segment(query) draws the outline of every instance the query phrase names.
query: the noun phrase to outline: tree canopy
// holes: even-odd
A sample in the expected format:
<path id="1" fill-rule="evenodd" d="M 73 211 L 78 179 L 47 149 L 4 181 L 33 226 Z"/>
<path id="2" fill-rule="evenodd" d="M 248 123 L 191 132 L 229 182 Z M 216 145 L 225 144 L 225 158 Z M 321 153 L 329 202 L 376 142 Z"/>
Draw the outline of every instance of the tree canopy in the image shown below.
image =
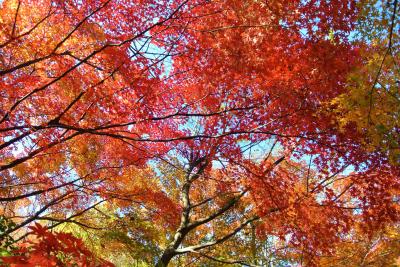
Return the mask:
<path id="1" fill-rule="evenodd" d="M 399 230 L 400 156 L 399 1 L 359 0 L 318 1 L 314 0 L 180 0 L 2 0 L 0 6 L 0 263 L 15 267 L 30 266 L 393 266 L 400 263 Z"/>

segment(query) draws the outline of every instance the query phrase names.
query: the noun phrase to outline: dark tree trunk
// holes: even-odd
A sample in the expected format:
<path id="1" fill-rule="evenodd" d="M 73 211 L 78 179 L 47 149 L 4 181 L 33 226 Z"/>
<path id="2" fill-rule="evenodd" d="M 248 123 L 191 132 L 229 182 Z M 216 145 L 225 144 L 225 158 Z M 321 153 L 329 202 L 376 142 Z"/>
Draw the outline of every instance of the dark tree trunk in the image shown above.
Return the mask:
<path id="1" fill-rule="evenodd" d="M 174 253 L 174 249 L 168 248 L 163 252 L 163 253 L 160 259 L 155 266 L 158 267 L 167 267 L 172 258 L 177 254 Z"/>

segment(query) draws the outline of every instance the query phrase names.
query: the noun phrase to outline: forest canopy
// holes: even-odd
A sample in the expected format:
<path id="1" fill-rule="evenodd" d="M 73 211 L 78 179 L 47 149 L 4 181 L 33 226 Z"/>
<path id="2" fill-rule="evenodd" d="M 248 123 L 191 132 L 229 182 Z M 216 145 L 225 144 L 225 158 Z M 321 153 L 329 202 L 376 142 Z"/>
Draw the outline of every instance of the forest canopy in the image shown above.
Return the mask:
<path id="1" fill-rule="evenodd" d="M 399 1 L 367 0 L 79 0 L 0 0 L 0 265 L 13 267 L 38 266 L 400 266 L 400 130 Z"/>

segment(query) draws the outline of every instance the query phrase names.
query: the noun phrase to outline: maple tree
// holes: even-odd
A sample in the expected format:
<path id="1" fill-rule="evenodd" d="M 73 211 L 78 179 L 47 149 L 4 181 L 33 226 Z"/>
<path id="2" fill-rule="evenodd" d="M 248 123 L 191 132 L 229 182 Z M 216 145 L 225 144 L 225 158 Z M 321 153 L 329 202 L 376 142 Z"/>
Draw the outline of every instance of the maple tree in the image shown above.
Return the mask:
<path id="1" fill-rule="evenodd" d="M 273 262 L 290 263 L 309 266 L 326 264 L 325 256 L 340 261 L 340 253 L 363 244 L 346 244 L 346 240 L 369 242 L 389 228 L 396 229 L 399 218 L 398 196 L 400 188 L 398 158 L 398 138 L 397 1 L 388 4 L 387 9 L 379 6 L 380 1 L 283 1 L 189 0 L 184 1 L 74 0 L 5 0 L 0 2 L 0 173 L 1 231 L 3 262 L 14 266 L 41 264 L 88 266 L 87 259 L 98 259 L 98 264 L 112 265 L 99 259 L 104 258 L 118 265 L 141 264 L 145 266 L 234 264 L 252 266 L 264 266 Z M 394 261 L 399 255 L 394 248 L 391 252 Z"/>
<path id="2" fill-rule="evenodd" d="M 360 230 L 359 226 L 354 227 L 353 237 L 344 240 L 338 244 L 338 248 L 333 256 L 322 258 L 318 265 L 323 266 L 398 266 L 399 245 L 398 240 L 398 230 L 396 225 L 389 225 L 370 236 L 365 235 L 362 230 Z"/>
<path id="3" fill-rule="evenodd" d="M 364 145 L 372 150 L 379 149 L 387 153 L 393 164 L 399 164 L 399 106 L 399 70 L 398 65 L 399 41 L 398 10 L 398 0 L 392 3 L 381 1 L 367 1 L 362 7 L 355 38 L 360 41 L 360 55 L 364 66 L 357 68 L 349 77 L 348 91 L 332 101 L 334 107 L 338 112 L 342 126 L 352 123 L 356 124 L 359 131 L 364 133 L 365 137 Z"/>
<path id="4" fill-rule="evenodd" d="M 74 238 L 71 234 L 65 233 L 56 233 L 54 234 L 49 232 L 43 227 L 38 224 L 34 226 L 29 227 L 35 235 L 39 236 L 39 242 L 34 243 L 30 246 L 22 247 L 15 251 L 16 256 L 10 256 L 3 258 L 3 263 L 9 263 L 15 266 L 73 266 L 78 264 L 80 266 L 114 266 L 106 262 L 98 262 L 88 250 L 84 248 L 81 240 Z"/>

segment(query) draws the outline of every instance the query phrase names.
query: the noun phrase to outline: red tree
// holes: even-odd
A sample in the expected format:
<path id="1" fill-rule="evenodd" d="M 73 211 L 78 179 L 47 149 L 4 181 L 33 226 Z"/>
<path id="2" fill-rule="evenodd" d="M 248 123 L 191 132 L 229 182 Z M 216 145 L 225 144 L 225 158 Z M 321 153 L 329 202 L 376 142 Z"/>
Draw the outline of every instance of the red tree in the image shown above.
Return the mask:
<path id="1" fill-rule="evenodd" d="M 2 152 L 0 158 L 2 215 L 15 221 L 15 226 L 6 229 L 0 236 L 15 236 L 18 241 L 27 236 L 26 227 L 36 221 L 52 222 L 49 229 L 68 222 L 92 228 L 77 218 L 105 202 L 113 202 L 124 208 L 140 204 L 156 210 L 150 219 L 170 230 L 170 242 L 163 248 L 157 264 L 164 267 L 177 255 L 192 253 L 211 259 L 217 258 L 201 251 L 215 247 L 234 237 L 247 226 L 256 222 L 259 236 L 279 236 L 312 264 L 314 257 L 331 253 L 332 245 L 348 232 L 354 221 L 367 222 L 368 231 L 374 231 L 388 221 L 399 220 L 394 197 L 398 191 L 399 168 L 392 165 L 384 153 L 367 151 L 361 142 L 363 135 L 352 126 L 340 127 L 336 116 L 328 107 L 329 102 L 345 92 L 349 74 L 362 64 L 356 43 L 348 38 L 355 25 L 358 12 L 356 1 L 270 1 L 116 1 L 19 1 L 9 0 L 1 3 L 0 66 L 0 148 Z M 157 171 L 149 172 L 156 162 L 173 163 L 173 157 L 186 174 L 176 185 L 179 192 L 177 197 L 149 181 L 159 179 L 166 183 L 171 182 L 167 176 L 157 177 Z M 231 212 L 236 213 L 236 223 L 226 228 L 214 240 L 202 242 L 195 231 Z M 261 161 L 248 158 L 244 145 L 251 147 L 273 141 L 268 150 L 260 152 Z M 350 166 L 355 171 L 350 175 L 340 174 Z M 208 206 L 208 211 L 195 209 Z"/>

